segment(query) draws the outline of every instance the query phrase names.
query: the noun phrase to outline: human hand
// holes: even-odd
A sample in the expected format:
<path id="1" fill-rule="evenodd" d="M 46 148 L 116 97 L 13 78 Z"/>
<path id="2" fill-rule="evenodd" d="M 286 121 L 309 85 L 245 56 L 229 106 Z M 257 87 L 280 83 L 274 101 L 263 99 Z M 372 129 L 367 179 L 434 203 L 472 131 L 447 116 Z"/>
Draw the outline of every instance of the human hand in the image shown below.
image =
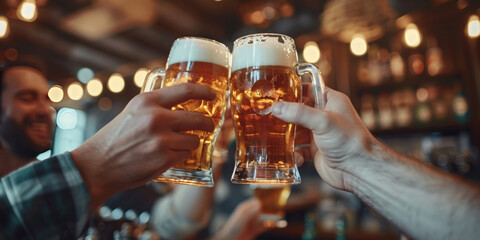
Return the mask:
<path id="1" fill-rule="evenodd" d="M 233 213 L 222 228 L 212 239 L 213 240 L 229 239 L 236 240 L 246 240 L 255 239 L 259 235 L 267 230 L 259 220 L 259 216 L 261 212 L 261 202 L 257 199 L 254 198 L 247 200 L 238 205 Z"/>
<path id="2" fill-rule="evenodd" d="M 347 190 L 344 181 L 345 174 L 349 174 L 360 163 L 361 155 L 365 154 L 370 150 L 372 141 L 375 141 L 373 137 L 365 127 L 352 105 L 348 97 L 342 93 L 326 88 L 325 93 L 327 101 L 324 110 L 310 107 L 303 104 L 286 102 L 279 102 L 275 103 L 272 113 L 277 117 L 287 122 L 295 123 L 312 130 L 314 144 L 311 144 L 311 150 L 316 170 L 325 181 L 332 186 L 343 190 Z"/>
<path id="3" fill-rule="evenodd" d="M 183 132 L 189 130 L 213 131 L 214 127 L 212 119 L 196 112 L 184 111 L 172 111 L 171 107 L 191 99 L 213 100 L 215 95 L 208 87 L 190 83 L 186 83 L 140 94 L 133 98 L 121 113 L 97 133 L 78 148 L 71 152 L 72 157 L 91 195 L 93 207 L 100 204 L 114 193 L 141 185 L 165 171 L 172 166 L 185 160 L 190 154 L 191 150 L 196 148 L 199 143 L 198 137 Z"/>

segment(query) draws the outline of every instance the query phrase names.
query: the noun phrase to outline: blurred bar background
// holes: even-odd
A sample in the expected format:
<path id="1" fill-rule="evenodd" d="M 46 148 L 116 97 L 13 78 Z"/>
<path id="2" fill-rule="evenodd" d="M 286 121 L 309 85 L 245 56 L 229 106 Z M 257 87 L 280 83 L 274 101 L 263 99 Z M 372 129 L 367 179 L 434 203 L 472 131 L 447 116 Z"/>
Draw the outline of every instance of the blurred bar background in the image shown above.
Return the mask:
<path id="1" fill-rule="evenodd" d="M 479 154 L 480 140 L 480 61 L 479 57 L 480 13 L 480 1 L 468 0 L 297 0 L 185 0 L 181 1 L 167 0 L 1 0 L 0 5 L 0 61 L 31 61 L 44 68 L 51 86 L 49 97 L 54 103 L 57 125 L 53 149 L 38 158 L 43 158 L 75 148 L 119 113 L 130 99 L 137 94 L 148 69 L 164 66 L 172 43 L 177 37 L 190 36 L 207 37 L 224 43 L 231 49 L 236 38 L 250 33 L 273 32 L 289 35 L 295 39 L 300 62 L 315 63 L 321 71 L 328 86 L 343 92 L 349 96 L 366 126 L 387 145 L 418 160 L 478 183 L 480 178 Z M 401 234 L 352 195 L 336 191 L 323 184 L 310 163 L 300 167 L 303 183 L 292 188 L 292 193 L 299 192 L 305 201 L 287 213 L 288 227 L 263 234 L 259 239 L 306 239 L 311 235 L 319 239 L 341 239 L 342 235 L 350 239 L 398 239 Z"/>

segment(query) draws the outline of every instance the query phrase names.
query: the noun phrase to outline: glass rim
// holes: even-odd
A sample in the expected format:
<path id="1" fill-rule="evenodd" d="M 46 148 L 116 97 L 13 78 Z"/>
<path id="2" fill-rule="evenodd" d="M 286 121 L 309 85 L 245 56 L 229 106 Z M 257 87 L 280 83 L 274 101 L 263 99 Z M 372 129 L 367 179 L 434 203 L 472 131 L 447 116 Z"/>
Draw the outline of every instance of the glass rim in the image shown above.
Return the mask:
<path id="1" fill-rule="evenodd" d="M 202 37 L 194 36 L 184 36 L 186 37 L 181 37 L 176 39 L 175 42 L 182 40 L 194 39 L 204 41 L 210 42 L 221 46 L 225 48 L 229 51 L 230 51 L 228 47 L 224 44 L 223 43 L 216 40 Z"/>
<path id="2" fill-rule="evenodd" d="M 234 41 L 234 46 L 237 45 L 238 42 L 245 39 L 250 38 L 257 36 L 268 36 L 266 37 L 273 36 L 271 37 L 275 36 L 277 37 L 280 36 L 284 37 L 289 41 L 291 41 L 295 46 L 295 42 L 293 38 L 287 35 L 278 33 L 252 33 L 254 34 L 250 34 L 242 36 L 238 38 Z"/>

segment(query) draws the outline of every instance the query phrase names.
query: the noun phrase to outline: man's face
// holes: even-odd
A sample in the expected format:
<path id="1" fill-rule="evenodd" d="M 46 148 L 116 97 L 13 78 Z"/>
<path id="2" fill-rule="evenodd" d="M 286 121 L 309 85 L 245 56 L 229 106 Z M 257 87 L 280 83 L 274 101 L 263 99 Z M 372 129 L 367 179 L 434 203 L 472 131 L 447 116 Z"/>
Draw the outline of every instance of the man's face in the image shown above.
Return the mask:
<path id="1" fill-rule="evenodd" d="M 16 155 L 26 158 L 32 158 L 49 149 L 51 144 L 52 128 L 52 118 L 53 110 L 50 105 L 50 101 L 48 97 L 48 84 L 46 78 L 37 70 L 33 68 L 22 66 L 18 66 L 7 69 L 4 73 L 3 78 L 4 88 L 2 92 L 0 119 L 0 136 L 3 145 Z"/>

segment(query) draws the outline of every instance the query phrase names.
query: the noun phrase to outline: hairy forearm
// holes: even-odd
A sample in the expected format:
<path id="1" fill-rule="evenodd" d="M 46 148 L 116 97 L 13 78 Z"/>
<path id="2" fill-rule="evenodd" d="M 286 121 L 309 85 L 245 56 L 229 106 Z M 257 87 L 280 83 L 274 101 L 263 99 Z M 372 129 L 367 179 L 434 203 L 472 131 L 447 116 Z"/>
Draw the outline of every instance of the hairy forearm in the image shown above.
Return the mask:
<path id="1" fill-rule="evenodd" d="M 480 229 L 477 225 L 480 221 L 480 189 L 464 181 L 412 160 L 398 154 L 379 143 L 374 143 L 372 148 L 360 162 L 362 166 L 358 166 L 345 174 L 345 181 L 348 189 L 354 193 L 365 202 L 400 228 L 406 234 L 415 239 L 474 239 L 480 236 Z"/>

